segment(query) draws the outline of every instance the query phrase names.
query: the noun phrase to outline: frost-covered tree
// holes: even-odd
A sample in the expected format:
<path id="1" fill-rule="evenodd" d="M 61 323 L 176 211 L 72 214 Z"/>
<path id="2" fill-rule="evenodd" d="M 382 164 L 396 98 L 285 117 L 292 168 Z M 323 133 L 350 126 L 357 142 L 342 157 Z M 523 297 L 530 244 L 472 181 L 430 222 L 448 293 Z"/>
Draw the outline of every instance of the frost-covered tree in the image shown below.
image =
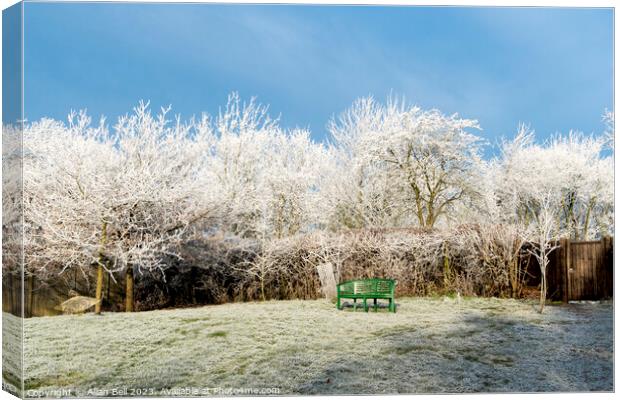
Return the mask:
<path id="1" fill-rule="evenodd" d="M 101 299 L 104 272 L 126 270 L 127 296 L 126 310 L 132 310 L 133 271 L 165 269 L 164 257 L 177 255 L 176 247 L 180 239 L 193 222 L 208 216 L 215 206 L 204 193 L 203 170 L 206 166 L 204 159 L 208 142 L 194 124 L 169 123 L 164 109 L 157 117 L 150 113 L 146 104 L 140 103 L 132 115 L 121 117 L 111 132 L 103 123 L 93 128 L 85 113 L 70 115 L 68 125 L 47 119 L 27 126 L 24 136 L 25 151 L 24 172 L 25 214 L 33 226 L 31 240 L 40 247 L 33 253 L 42 269 L 54 264 L 61 264 L 63 269 L 97 267 L 96 298 Z"/>
<path id="2" fill-rule="evenodd" d="M 23 256 L 28 250 L 23 239 L 23 227 L 22 164 L 22 124 L 7 124 L 2 126 L 2 267 L 2 281 L 4 293 L 8 301 L 6 305 L 9 311 L 17 315 L 22 315 L 22 276 L 32 276 L 31 270 L 23 268 Z"/>
<path id="3" fill-rule="evenodd" d="M 543 187 L 536 187 L 530 194 L 530 200 L 528 203 L 528 207 L 534 217 L 529 226 L 530 231 L 529 234 L 532 240 L 534 247 L 530 252 L 536 259 L 539 265 L 541 274 L 540 293 L 540 312 L 544 312 L 544 307 L 547 296 L 547 269 L 549 262 L 549 257 L 552 252 L 559 247 L 559 239 L 561 235 L 561 231 L 557 226 L 559 210 L 557 206 L 558 200 L 558 193 Z"/>
<path id="4" fill-rule="evenodd" d="M 85 115 L 78 116 L 77 124 L 72 114 L 68 125 L 52 120 L 45 119 L 28 125 L 24 131 L 24 217 L 27 222 L 25 228 L 25 242 L 30 249 L 26 262 L 30 268 L 37 268 L 38 275 L 44 275 L 49 272 L 62 273 L 66 270 L 74 267 L 82 270 L 96 264 L 102 239 L 101 231 L 102 221 L 102 204 L 93 192 L 85 195 L 85 179 L 99 188 L 96 182 L 105 170 L 99 171 L 99 176 L 95 175 L 97 171 L 97 165 L 112 164 L 115 160 L 103 161 L 106 157 L 112 157 L 110 146 L 103 142 L 103 130 L 101 126 L 93 128 L 88 127 L 89 121 Z"/>
<path id="5" fill-rule="evenodd" d="M 615 134 L 615 119 L 614 112 L 607 110 L 605 110 L 602 117 L 603 122 L 605 125 L 604 137 L 605 137 L 607 142 L 606 145 L 612 150 L 614 150 L 614 146 L 615 140 L 614 136 Z"/>
<path id="6" fill-rule="evenodd" d="M 477 121 L 461 118 L 456 114 L 447 116 L 436 110 L 423 110 L 415 106 L 410 106 L 403 100 L 389 99 L 385 105 L 377 103 L 373 98 L 363 98 L 358 100 L 347 110 L 328 124 L 335 146 L 342 153 L 345 160 L 342 165 L 351 171 L 354 179 L 349 185 L 357 186 L 357 199 L 344 199 L 344 204 L 350 208 L 369 208 L 394 217 L 403 225 L 414 221 L 420 227 L 432 228 L 441 217 L 449 213 L 459 202 L 477 196 L 476 182 L 479 175 L 481 139 L 469 131 L 479 129 Z"/>
<path id="7" fill-rule="evenodd" d="M 317 213 L 317 208 L 320 203 L 322 176 L 324 166 L 326 162 L 326 155 L 323 146 L 313 143 L 307 130 L 296 129 L 287 133 L 279 132 L 271 138 L 269 145 L 265 150 L 261 180 L 261 185 L 264 190 L 264 196 L 260 205 L 266 208 L 264 213 L 265 231 L 269 233 L 271 237 L 279 238 L 296 234 L 303 231 L 307 232 L 320 217 Z"/>
<path id="8" fill-rule="evenodd" d="M 533 189 L 543 187 L 557 193 L 557 227 L 575 239 L 585 240 L 609 233 L 613 229 L 611 217 L 613 208 L 613 171 L 612 158 L 603 156 L 605 139 L 572 131 L 566 136 L 558 135 L 553 136 L 542 145 L 535 143 L 534 132 L 525 125 L 521 125 L 515 138 L 502 144 L 500 157 L 492 161 L 488 179 L 494 183 L 496 199 L 501 210 L 499 215 L 502 220 L 517 223 L 525 226 L 537 215 L 531 214 L 535 208 L 530 207 Z"/>
<path id="9" fill-rule="evenodd" d="M 266 107 L 259 104 L 253 99 L 247 103 L 242 103 L 238 95 L 234 92 L 229 98 L 226 108 L 217 117 L 214 125 L 212 155 L 208 161 L 210 174 L 214 176 L 214 183 L 220 193 L 223 207 L 221 215 L 221 228 L 224 232 L 242 237 L 278 238 L 307 230 L 315 221 L 316 215 L 315 206 L 319 201 L 322 167 L 326 162 L 327 155 L 323 146 L 312 142 L 309 131 L 302 129 L 285 130 L 279 127 L 278 120 L 270 119 Z"/>

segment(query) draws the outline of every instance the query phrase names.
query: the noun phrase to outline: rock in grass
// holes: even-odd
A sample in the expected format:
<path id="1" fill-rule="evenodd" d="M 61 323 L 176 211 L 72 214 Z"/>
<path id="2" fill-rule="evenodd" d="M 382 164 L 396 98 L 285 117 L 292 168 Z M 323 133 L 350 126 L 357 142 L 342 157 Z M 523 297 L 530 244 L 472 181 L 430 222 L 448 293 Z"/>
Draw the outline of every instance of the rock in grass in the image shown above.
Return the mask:
<path id="1" fill-rule="evenodd" d="M 76 314 L 83 313 L 97 304 L 99 301 L 95 298 L 84 296 L 76 296 L 67 300 L 55 308 L 60 311 L 61 311 L 65 314 Z"/>

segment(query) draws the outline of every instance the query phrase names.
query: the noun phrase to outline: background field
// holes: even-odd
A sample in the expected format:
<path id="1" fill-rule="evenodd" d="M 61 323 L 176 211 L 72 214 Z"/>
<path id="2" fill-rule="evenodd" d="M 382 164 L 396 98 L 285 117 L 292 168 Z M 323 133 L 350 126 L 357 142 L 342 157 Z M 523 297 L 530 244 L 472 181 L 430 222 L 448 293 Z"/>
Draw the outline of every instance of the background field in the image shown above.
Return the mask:
<path id="1" fill-rule="evenodd" d="M 535 311 L 534 304 L 523 301 L 473 298 L 400 298 L 397 314 L 338 311 L 327 301 L 275 301 L 260 303 L 237 303 L 197 308 L 131 313 L 31 318 L 25 320 L 25 367 L 26 389 L 53 390 L 65 388 L 75 395 L 89 395 L 88 391 L 146 390 L 145 394 L 170 395 L 180 388 L 278 388 L 280 394 L 303 393 L 397 393 L 501 391 L 609 391 L 613 389 L 613 337 L 611 304 L 576 304 L 549 307 L 543 315 Z M 5 334 L 11 334 L 11 323 L 18 320 L 5 313 Z"/>

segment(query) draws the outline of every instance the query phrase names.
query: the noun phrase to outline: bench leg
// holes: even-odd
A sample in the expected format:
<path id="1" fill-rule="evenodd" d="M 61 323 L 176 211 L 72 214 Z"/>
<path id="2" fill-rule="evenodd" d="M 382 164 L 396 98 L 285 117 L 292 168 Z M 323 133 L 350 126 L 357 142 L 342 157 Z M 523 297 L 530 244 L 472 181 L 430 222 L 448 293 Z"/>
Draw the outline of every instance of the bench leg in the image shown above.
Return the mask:
<path id="1" fill-rule="evenodd" d="M 355 298 L 354 301 L 354 305 L 353 309 L 354 307 L 354 312 L 356 311 L 357 303 L 357 298 Z"/>
<path id="2" fill-rule="evenodd" d="M 341 310 L 341 300 L 339 296 L 337 299 L 337 309 L 340 310 Z"/>
<path id="3" fill-rule="evenodd" d="M 389 300 L 389 311 L 391 312 L 395 312 L 395 305 L 394 300 L 395 299 L 391 298 Z"/>
<path id="4" fill-rule="evenodd" d="M 364 311 L 367 312 L 368 312 L 368 309 L 367 300 L 365 297 L 363 300 Z"/>
<path id="5" fill-rule="evenodd" d="M 374 312 L 377 312 L 377 306 L 378 308 L 377 300 L 375 297 L 374 302 Z"/>

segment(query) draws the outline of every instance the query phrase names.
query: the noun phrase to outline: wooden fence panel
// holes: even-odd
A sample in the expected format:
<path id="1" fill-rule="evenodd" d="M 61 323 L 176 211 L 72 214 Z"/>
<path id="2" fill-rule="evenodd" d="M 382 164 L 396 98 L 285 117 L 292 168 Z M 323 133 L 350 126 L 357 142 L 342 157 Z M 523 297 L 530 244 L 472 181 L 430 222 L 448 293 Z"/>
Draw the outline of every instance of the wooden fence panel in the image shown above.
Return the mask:
<path id="1" fill-rule="evenodd" d="M 609 298 L 613 297 L 613 282 L 614 280 L 613 275 L 614 271 L 613 250 L 613 237 L 603 237 L 603 243 L 602 258 L 601 263 L 602 267 L 600 270 L 600 276 L 599 280 L 603 283 L 601 290 L 601 294 L 603 298 Z"/>
<path id="2" fill-rule="evenodd" d="M 596 275 L 597 265 L 597 254 L 602 246 L 599 242 L 570 242 L 571 249 L 569 273 L 570 295 L 569 300 L 583 300 L 587 299 L 591 300 L 597 298 L 598 290 Z"/>
<path id="3" fill-rule="evenodd" d="M 550 256 L 547 268 L 548 294 L 549 299 L 567 302 L 571 300 L 595 300 L 613 297 L 613 238 L 606 237 L 596 241 L 574 241 L 567 239 L 560 240 L 559 246 Z M 538 264 L 534 256 L 525 257 L 528 265 L 527 270 L 530 277 L 527 285 L 538 285 L 540 281 L 540 273 Z"/>

